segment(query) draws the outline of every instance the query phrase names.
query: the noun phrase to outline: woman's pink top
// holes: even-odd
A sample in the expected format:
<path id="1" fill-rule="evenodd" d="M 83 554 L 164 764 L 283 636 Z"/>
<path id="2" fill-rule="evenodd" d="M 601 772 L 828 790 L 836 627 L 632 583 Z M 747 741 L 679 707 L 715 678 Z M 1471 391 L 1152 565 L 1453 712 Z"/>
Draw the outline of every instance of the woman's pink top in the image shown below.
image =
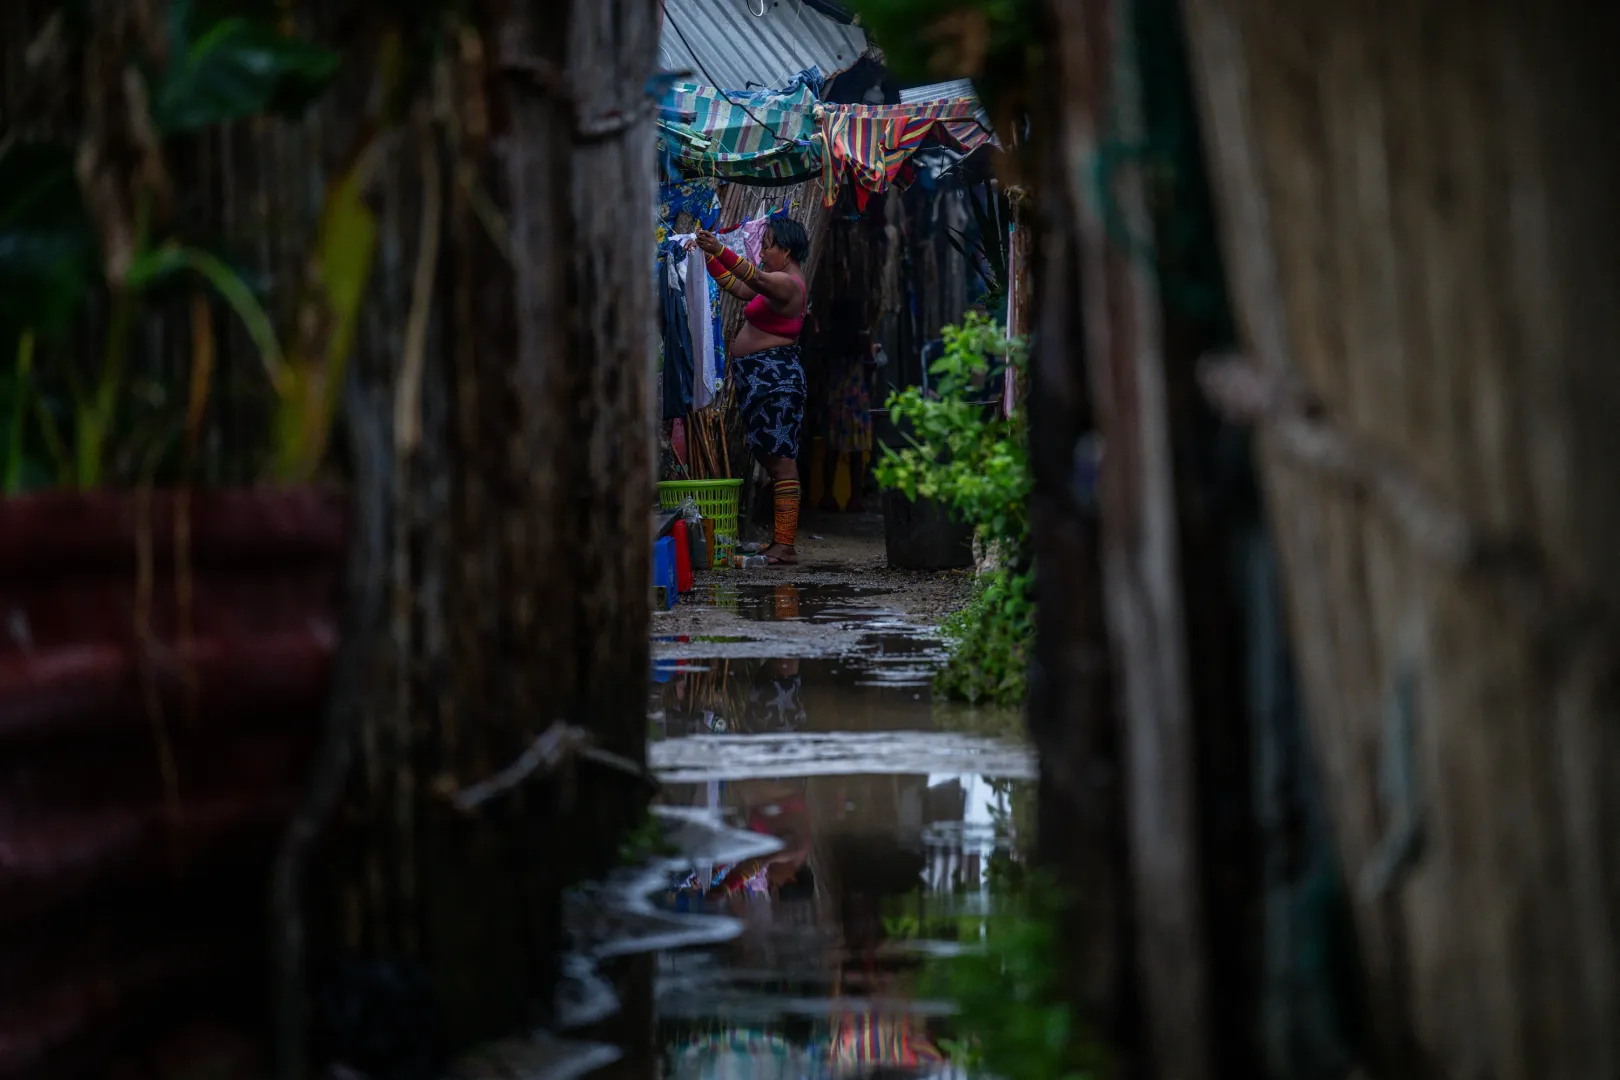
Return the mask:
<path id="1" fill-rule="evenodd" d="M 771 309 L 769 300 L 762 294 L 758 294 L 744 306 L 744 316 L 747 322 L 764 333 L 786 338 L 795 339 L 800 335 L 804 322 L 803 303 L 797 316 L 780 315 Z M 794 280 L 798 282 L 803 291 L 803 281 L 795 276 Z"/>

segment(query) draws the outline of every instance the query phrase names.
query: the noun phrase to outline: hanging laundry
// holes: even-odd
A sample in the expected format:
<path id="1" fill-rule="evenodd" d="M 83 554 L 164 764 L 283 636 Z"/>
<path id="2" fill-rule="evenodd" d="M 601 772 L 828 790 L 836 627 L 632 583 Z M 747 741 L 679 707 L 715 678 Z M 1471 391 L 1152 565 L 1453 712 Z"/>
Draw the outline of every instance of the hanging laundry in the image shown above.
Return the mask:
<path id="1" fill-rule="evenodd" d="M 722 241 L 727 247 L 757 265 L 761 257 L 764 233 L 769 227 L 771 215 L 766 215 L 746 222 L 742 222 L 719 234 Z"/>
<path id="2" fill-rule="evenodd" d="M 663 110 L 657 123 L 659 146 L 688 175 L 719 177 L 746 183 L 792 184 L 814 177 L 817 165 L 813 111 L 817 103 L 816 93 L 802 81 L 780 90 L 756 93 L 726 91 L 693 83 L 674 83 L 660 102 Z M 665 119 L 665 115 L 691 116 L 691 121 Z"/>
<path id="3" fill-rule="evenodd" d="M 822 148 L 822 175 L 825 205 L 833 206 L 845 173 L 855 182 L 857 205 L 864 210 L 868 195 L 885 191 L 913 155 L 931 136 L 942 144 L 965 153 L 994 141 L 992 134 L 975 119 L 980 107 L 974 99 L 965 98 L 899 105 L 818 105 L 815 114 L 819 128 L 817 139 Z"/>
<path id="4" fill-rule="evenodd" d="M 710 405 L 719 394 L 724 375 L 724 346 L 719 301 L 719 287 L 706 271 L 706 257 L 700 249 L 684 250 L 685 245 L 696 234 L 674 234 L 667 239 L 667 250 L 685 255 L 679 262 L 694 360 L 692 408 L 701 409 Z"/>
<path id="5" fill-rule="evenodd" d="M 682 418 L 692 408 L 694 393 L 694 353 L 684 285 L 679 269 L 685 261 L 664 255 L 659 258 L 663 367 L 662 391 L 664 420 Z"/>
<path id="6" fill-rule="evenodd" d="M 673 231 L 682 213 L 691 215 L 699 227 L 712 230 L 718 222 L 721 209 L 714 178 L 660 184 L 655 242 L 662 245 Z"/>
<path id="7" fill-rule="evenodd" d="M 718 395 L 720 380 L 716 357 L 717 342 L 720 336 L 718 313 L 718 285 L 706 271 L 706 254 L 694 246 L 687 254 L 686 281 L 686 301 L 694 348 L 695 366 L 693 405 L 695 409 L 707 408 Z"/>

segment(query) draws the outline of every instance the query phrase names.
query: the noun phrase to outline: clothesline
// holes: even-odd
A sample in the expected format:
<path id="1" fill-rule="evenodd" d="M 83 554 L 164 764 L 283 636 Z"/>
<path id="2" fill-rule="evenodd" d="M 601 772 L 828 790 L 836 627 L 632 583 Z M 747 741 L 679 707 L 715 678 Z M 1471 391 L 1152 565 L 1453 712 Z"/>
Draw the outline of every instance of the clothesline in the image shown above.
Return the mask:
<path id="1" fill-rule="evenodd" d="M 790 184 L 821 176 L 827 206 L 833 204 L 844 181 L 855 185 L 858 203 L 896 183 L 908 183 L 910 156 L 932 141 L 965 153 L 996 141 L 978 118 L 981 106 L 971 97 L 893 105 L 836 104 L 820 101 L 810 87 L 800 82 L 778 90 L 759 92 L 744 110 L 731 100 L 731 93 L 695 84 L 672 84 L 663 105 L 693 117 L 689 123 L 659 120 L 660 145 L 670 161 L 686 173 L 746 183 Z"/>

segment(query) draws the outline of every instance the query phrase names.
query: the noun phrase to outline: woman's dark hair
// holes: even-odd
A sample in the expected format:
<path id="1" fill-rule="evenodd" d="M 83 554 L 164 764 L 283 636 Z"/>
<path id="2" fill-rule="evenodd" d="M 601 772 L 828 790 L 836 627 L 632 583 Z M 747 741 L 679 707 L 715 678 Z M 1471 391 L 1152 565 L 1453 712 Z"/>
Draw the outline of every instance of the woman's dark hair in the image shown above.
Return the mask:
<path id="1" fill-rule="evenodd" d="M 808 258 L 810 247 L 808 235 L 802 224 L 788 216 L 772 217 L 769 226 L 774 245 L 782 249 L 793 261 L 801 264 Z"/>

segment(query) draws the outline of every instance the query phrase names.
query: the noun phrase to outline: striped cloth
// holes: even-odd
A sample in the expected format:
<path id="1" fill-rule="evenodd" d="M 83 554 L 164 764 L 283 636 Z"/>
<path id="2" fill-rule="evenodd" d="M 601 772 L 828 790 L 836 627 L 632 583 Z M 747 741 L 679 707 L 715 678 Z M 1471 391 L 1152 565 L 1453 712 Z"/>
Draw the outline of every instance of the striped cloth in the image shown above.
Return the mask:
<path id="1" fill-rule="evenodd" d="M 816 133 L 814 110 L 818 101 L 810 86 L 800 83 L 779 91 L 757 91 L 729 97 L 714 88 L 690 83 L 674 83 L 661 103 L 666 113 L 658 122 L 660 146 L 687 175 L 720 177 L 731 181 L 788 185 L 814 177 L 819 167 L 819 146 L 812 140 Z M 680 120 L 671 119 L 669 114 L 679 114 Z"/>
<path id="2" fill-rule="evenodd" d="M 928 1037 L 921 1021 L 911 1016 L 867 1012 L 858 1014 L 845 1014 L 838 1021 L 830 1058 L 836 1064 L 848 1070 L 873 1064 L 913 1066 L 943 1062 L 945 1058 L 939 1049 Z"/>
<path id="3" fill-rule="evenodd" d="M 881 194 L 894 181 L 909 158 L 932 135 L 942 144 L 965 153 L 994 142 L 993 135 L 974 118 L 980 107 L 975 99 L 962 98 L 900 105 L 824 105 L 819 112 L 818 140 L 825 148 L 821 161 L 824 201 L 829 207 L 835 203 L 841 182 L 846 175 L 858 186 L 858 199 L 864 205 L 866 193 Z"/>
<path id="4" fill-rule="evenodd" d="M 812 84 L 799 80 L 782 89 L 728 92 L 693 83 L 673 83 L 661 101 L 662 111 L 658 122 L 659 146 L 684 175 L 784 187 L 821 175 L 826 204 L 832 206 L 846 177 L 855 184 L 860 202 L 895 183 L 909 157 L 930 138 L 964 153 L 994 141 L 993 135 L 975 119 L 981 105 L 971 97 L 893 105 L 846 105 L 818 103 Z"/>

